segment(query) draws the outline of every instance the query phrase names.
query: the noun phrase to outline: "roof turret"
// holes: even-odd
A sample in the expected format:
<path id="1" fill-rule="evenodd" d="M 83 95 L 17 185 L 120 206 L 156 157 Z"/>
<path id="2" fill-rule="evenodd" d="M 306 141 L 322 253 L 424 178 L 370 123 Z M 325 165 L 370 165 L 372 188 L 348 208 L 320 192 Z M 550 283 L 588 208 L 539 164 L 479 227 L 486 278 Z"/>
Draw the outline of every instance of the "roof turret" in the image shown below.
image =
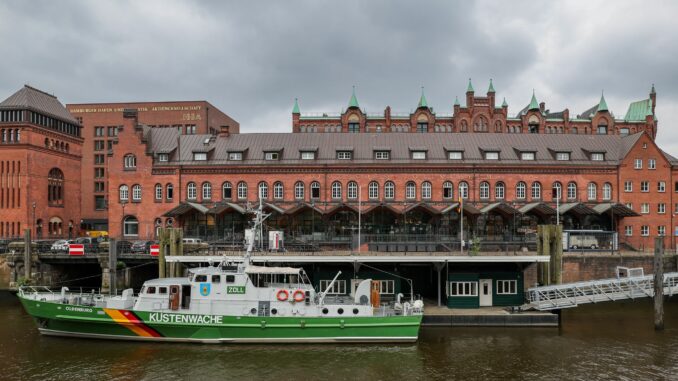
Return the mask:
<path id="1" fill-rule="evenodd" d="M 426 98 L 424 92 L 424 87 L 422 86 L 421 90 L 421 94 L 420 99 L 418 104 L 418 108 L 423 108 L 421 107 L 428 108 L 428 106 Z"/>
<path id="2" fill-rule="evenodd" d="M 359 106 L 355 92 L 355 86 L 353 86 L 352 96 L 351 97 L 348 106 L 349 108 L 356 107 L 354 108 L 359 108 Z"/>
<path id="3" fill-rule="evenodd" d="M 472 85 L 471 78 L 469 78 L 469 80 L 467 88 L 467 92 L 474 92 L 473 86 Z"/>
<path id="4" fill-rule="evenodd" d="M 300 114 L 300 111 L 298 103 L 298 99 L 296 97 L 295 100 L 292 112 L 294 114 Z"/>
<path id="5" fill-rule="evenodd" d="M 489 87 L 487 92 L 490 93 L 495 93 L 495 90 L 493 86 L 493 82 L 491 78 L 490 81 Z"/>
<path id="6" fill-rule="evenodd" d="M 528 110 L 539 110 L 540 108 L 536 98 L 534 90 L 533 91 L 531 101 L 528 107 Z"/>
<path id="7" fill-rule="evenodd" d="M 597 112 L 606 111 L 608 111 L 609 112 L 607 104 L 603 94 L 601 94 L 601 98 L 597 108 Z"/>

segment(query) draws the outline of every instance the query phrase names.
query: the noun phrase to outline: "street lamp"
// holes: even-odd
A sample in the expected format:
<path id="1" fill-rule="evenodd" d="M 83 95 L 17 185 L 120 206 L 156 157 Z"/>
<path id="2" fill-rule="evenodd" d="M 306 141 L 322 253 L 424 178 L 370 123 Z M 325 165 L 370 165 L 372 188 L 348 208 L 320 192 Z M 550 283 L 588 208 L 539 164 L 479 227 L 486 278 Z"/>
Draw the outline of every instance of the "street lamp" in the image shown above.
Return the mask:
<path id="1" fill-rule="evenodd" d="M 35 228 L 35 234 L 37 238 L 37 228 L 35 216 L 36 202 L 32 202 L 32 224 Z"/>
<path id="2" fill-rule="evenodd" d="M 127 201 L 125 200 L 121 200 L 122 213 L 121 220 L 121 232 L 123 237 L 125 234 L 125 228 L 124 224 L 125 216 L 125 207 L 127 203 Z"/>

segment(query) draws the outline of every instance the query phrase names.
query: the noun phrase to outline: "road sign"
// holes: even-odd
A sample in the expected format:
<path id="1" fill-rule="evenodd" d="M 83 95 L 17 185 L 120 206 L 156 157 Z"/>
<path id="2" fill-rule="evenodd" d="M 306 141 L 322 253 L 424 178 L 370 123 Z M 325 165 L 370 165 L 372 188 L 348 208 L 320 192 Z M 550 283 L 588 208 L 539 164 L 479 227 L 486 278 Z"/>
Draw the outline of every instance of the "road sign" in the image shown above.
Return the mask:
<path id="1" fill-rule="evenodd" d="M 157 256 L 159 255 L 160 247 L 158 244 L 153 244 L 155 245 L 150 245 L 150 255 L 153 256 Z"/>
<path id="2" fill-rule="evenodd" d="M 85 255 L 85 253 L 84 244 L 69 244 L 69 255 L 74 256 L 81 256 Z"/>

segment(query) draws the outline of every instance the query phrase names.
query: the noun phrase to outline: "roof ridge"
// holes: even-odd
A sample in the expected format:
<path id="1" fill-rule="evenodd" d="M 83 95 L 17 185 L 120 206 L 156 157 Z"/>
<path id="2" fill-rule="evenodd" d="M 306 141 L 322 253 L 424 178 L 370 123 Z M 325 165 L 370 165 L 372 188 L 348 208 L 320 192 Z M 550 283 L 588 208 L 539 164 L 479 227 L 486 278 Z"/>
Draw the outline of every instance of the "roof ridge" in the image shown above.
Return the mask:
<path id="1" fill-rule="evenodd" d="M 47 92 L 36 88 L 27 84 L 24 84 L 24 87 L 29 89 L 51 97 L 55 99 L 58 99 L 55 95 L 48 93 Z"/>

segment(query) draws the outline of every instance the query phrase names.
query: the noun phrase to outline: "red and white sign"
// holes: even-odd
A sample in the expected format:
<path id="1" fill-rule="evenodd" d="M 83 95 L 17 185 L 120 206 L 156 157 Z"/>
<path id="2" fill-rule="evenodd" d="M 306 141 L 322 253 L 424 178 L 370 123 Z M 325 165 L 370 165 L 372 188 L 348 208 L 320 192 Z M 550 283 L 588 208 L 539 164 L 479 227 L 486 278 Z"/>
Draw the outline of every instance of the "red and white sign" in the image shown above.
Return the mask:
<path id="1" fill-rule="evenodd" d="M 153 256 L 157 256 L 159 255 L 160 247 L 158 244 L 155 244 L 150 246 L 150 255 Z"/>
<path id="2" fill-rule="evenodd" d="M 85 253 L 84 244 L 69 244 L 69 255 L 76 256 L 81 256 L 85 255 Z"/>

